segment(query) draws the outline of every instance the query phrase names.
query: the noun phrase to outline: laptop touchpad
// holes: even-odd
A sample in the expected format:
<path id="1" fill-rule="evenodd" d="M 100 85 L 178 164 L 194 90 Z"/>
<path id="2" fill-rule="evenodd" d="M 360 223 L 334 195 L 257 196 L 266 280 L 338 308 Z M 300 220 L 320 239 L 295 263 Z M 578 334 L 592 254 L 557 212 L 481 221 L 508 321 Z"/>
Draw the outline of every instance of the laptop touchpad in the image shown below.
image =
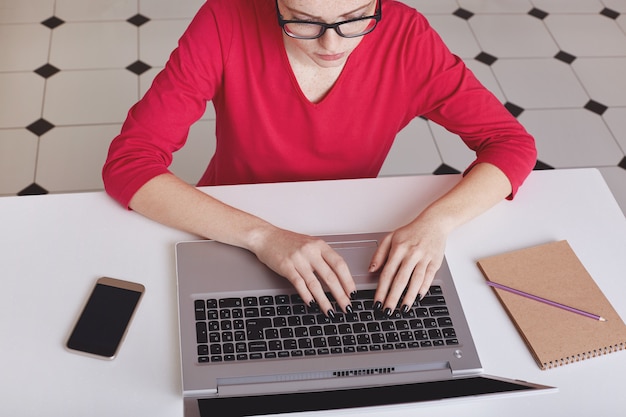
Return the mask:
<path id="1" fill-rule="evenodd" d="M 373 256 L 378 246 L 377 240 L 365 240 L 363 241 L 354 241 L 332 242 L 328 242 L 330 246 L 342 256 L 348 265 L 353 276 L 366 275 L 370 275 L 368 270 Z"/>

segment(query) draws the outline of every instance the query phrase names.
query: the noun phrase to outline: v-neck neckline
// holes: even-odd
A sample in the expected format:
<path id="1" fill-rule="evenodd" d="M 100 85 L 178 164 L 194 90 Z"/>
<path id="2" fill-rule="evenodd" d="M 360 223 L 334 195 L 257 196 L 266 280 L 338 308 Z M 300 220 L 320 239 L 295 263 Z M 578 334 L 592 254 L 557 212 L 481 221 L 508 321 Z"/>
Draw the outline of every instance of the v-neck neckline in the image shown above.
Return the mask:
<path id="1" fill-rule="evenodd" d="M 317 108 L 324 105 L 325 102 L 330 99 L 332 95 L 337 94 L 336 90 L 340 89 L 343 80 L 347 75 L 351 67 L 351 61 L 353 61 L 353 55 L 358 52 L 362 45 L 366 41 L 365 37 L 350 54 L 337 78 L 326 94 L 322 98 L 322 99 L 316 102 L 311 101 L 306 95 L 300 85 L 290 61 L 285 43 L 284 42 L 282 31 L 278 31 L 278 41 L 282 60 L 290 77 L 291 83 L 296 92 L 303 101 L 313 108 Z"/>

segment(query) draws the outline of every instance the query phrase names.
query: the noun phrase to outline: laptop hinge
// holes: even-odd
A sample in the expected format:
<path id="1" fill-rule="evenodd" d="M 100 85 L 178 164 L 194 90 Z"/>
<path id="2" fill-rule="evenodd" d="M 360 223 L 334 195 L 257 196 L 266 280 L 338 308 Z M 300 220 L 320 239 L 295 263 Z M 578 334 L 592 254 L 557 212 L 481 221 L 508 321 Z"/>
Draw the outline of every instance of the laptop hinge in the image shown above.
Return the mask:
<path id="1" fill-rule="evenodd" d="M 320 391 L 368 387 L 384 385 L 393 385 L 447 379 L 451 377 L 450 367 L 436 369 L 424 370 L 417 372 L 405 372 L 374 375 L 359 375 L 342 377 L 318 379 L 294 379 L 287 381 L 265 382 L 233 383 L 233 381 L 223 384 L 218 379 L 218 397 L 254 395 L 280 394 L 307 391 Z"/>

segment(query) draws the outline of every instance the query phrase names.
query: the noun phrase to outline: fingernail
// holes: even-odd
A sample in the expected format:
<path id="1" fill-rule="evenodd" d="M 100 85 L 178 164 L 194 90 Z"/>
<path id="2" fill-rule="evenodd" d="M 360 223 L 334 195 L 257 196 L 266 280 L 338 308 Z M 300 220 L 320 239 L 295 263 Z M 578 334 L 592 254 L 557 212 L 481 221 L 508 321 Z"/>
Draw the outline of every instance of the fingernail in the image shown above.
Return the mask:
<path id="1" fill-rule="evenodd" d="M 354 313 L 352 306 L 350 304 L 345 307 L 345 311 L 349 314 L 353 314 L 353 311 Z"/>
<path id="2" fill-rule="evenodd" d="M 314 308 L 316 305 L 316 303 L 314 299 L 313 299 L 309 302 L 308 306 L 312 308 Z"/>
<path id="3" fill-rule="evenodd" d="M 374 263 L 372 263 L 369 268 L 369 271 L 374 271 L 376 267 L 376 264 Z"/>
<path id="4" fill-rule="evenodd" d="M 329 309 L 327 313 L 327 316 L 332 319 L 334 320 L 336 316 L 335 313 L 333 309 Z"/>
<path id="5" fill-rule="evenodd" d="M 350 292 L 350 299 L 352 300 L 356 297 L 357 293 L 356 289 L 355 292 L 354 290 L 351 294 Z"/>
<path id="6" fill-rule="evenodd" d="M 404 304 L 401 309 L 402 313 L 405 314 L 409 312 L 410 306 L 406 304 Z"/>
<path id="7" fill-rule="evenodd" d="M 386 308 L 384 311 L 384 315 L 387 319 L 388 318 L 390 317 L 392 312 L 391 308 Z"/>
<path id="8" fill-rule="evenodd" d="M 373 305 L 373 309 L 376 311 L 380 310 L 382 307 L 382 303 L 379 301 L 378 301 Z"/>

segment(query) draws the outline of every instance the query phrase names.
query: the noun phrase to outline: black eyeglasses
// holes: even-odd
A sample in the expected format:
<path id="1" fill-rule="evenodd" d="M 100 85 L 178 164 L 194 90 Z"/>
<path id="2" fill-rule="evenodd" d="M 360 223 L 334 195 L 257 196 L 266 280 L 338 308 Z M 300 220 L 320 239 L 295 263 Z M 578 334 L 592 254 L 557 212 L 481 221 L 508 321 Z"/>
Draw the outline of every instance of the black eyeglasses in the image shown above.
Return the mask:
<path id="1" fill-rule="evenodd" d="M 320 22 L 316 22 L 297 20 L 285 20 L 281 14 L 278 5 L 278 0 L 276 0 L 276 6 L 278 22 L 285 34 L 292 38 L 310 40 L 319 38 L 324 35 L 327 29 L 333 29 L 340 36 L 346 38 L 354 38 L 366 35 L 374 30 L 381 17 L 381 4 L 382 0 L 378 0 L 376 11 L 374 15 L 344 21 L 331 24 Z"/>

